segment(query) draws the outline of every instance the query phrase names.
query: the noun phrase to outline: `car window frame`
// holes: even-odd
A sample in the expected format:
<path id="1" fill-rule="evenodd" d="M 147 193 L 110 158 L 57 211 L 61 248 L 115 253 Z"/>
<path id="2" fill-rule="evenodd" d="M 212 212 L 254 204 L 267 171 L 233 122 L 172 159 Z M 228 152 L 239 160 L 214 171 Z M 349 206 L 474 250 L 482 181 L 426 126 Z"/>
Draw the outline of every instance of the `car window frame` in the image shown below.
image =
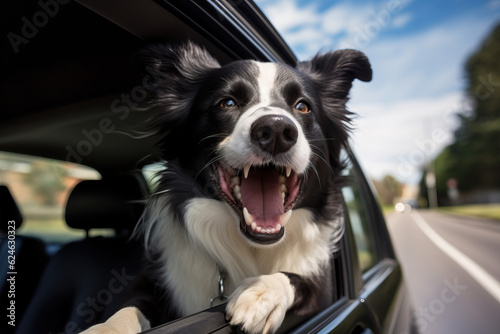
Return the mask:
<path id="1" fill-rule="evenodd" d="M 378 200 L 375 196 L 375 192 L 373 187 L 367 179 L 359 162 L 355 157 L 353 150 L 349 147 L 345 147 L 345 151 L 355 175 L 357 184 L 362 198 L 364 202 L 366 212 L 365 213 L 370 223 L 367 225 L 368 231 L 376 242 L 373 243 L 375 255 L 378 260 L 371 269 L 368 269 L 363 275 L 362 279 L 365 283 L 373 274 L 372 268 L 377 266 L 378 263 L 387 259 L 396 260 L 394 249 L 387 229 L 385 218 L 380 208 L 380 204 Z"/>

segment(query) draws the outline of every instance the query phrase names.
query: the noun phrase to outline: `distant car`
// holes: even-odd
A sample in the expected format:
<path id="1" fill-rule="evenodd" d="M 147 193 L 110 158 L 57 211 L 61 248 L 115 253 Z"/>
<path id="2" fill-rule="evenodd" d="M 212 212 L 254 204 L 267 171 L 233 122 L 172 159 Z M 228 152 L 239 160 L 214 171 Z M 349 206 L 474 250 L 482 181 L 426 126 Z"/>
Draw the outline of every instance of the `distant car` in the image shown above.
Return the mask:
<path id="1" fill-rule="evenodd" d="M 408 203 L 398 202 L 395 206 L 395 211 L 398 213 L 410 213 L 412 209 L 412 206 Z"/>
<path id="2" fill-rule="evenodd" d="M 129 239 L 144 206 L 143 200 L 154 188 L 151 172 L 158 168 L 154 138 L 146 137 L 141 127 L 149 112 L 136 108 L 147 96 L 147 79 L 132 61 L 137 50 L 144 44 L 157 41 L 178 42 L 190 39 L 204 46 L 223 63 L 238 59 L 282 62 L 294 65 L 298 60 L 257 6 L 252 1 L 155 1 L 149 0 L 68 2 L 47 0 L 3 3 L 5 37 L 2 47 L 0 134 L 0 183 L 6 184 L 0 206 L 1 218 L 16 222 L 16 298 L 7 297 L 10 288 L 2 275 L 2 310 L 7 309 L 15 300 L 14 325 L 6 325 L 6 333 L 76 333 L 104 320 L 122 306 L 141 267 L 140 247 Z M 287 315 L 280 332 L 299 333 L 415 333 L 416 329 L 412 324 L 412 311 L 400 265 L 395 255 L 382 213 L 353 153 L 346 147 L 344 154 L 348 162 L 346 171 L 349 181 L 342 190 L 345 203 L 345 231 L 341 250 L 333 254 L 331 280 L 335 303 L 321 312 L 310 317 Z M 53 206 L 46 204 L 31 209 L 22 206 L 19 213 L 13 200 L 24 203 L 23 197 L 37 198 L 42 176 L 28 179 L 40 160 L 58 172 L 70 196 L 52 196 L 64 205 L 64 209 L 54 211 L 71 229 L 61 235 L 50 218 Z M 235 331 L 225 322 L 223 305 L 153 329 L 147 333 L 230 333 Z M 2 261 L 8 257 L 8 239 L 7 235 L 2 241 Z M 43 191 L 61 192 L 58 186 Z M 21 228 L 22 213 L 26 224 Z M 44 158 L 63 162 L 56 164 Z"/>
<path id="3" fill-rule="evenodd" d="M 400 199 L 400 200 L 395 206 L 395 212 L 398 213 L 410 213 L 413 208 L 418 208 L 418 204 L 416 200 L 414 199 Z"/>

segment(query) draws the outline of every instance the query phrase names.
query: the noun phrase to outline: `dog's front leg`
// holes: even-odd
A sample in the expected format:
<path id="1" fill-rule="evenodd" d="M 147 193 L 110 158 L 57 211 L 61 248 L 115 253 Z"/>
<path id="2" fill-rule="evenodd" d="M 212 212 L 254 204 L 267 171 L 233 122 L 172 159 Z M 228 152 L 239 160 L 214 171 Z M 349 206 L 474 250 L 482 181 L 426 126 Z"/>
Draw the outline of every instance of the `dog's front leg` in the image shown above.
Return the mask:
<path id="1" fill-rule="evenodd" d="M 284 273 L 274 273 L 276 274 L 264 275 L 245 279 L 230 297 L 226 310 L 226 317 L 231 319 L 230 324 L 234 326 L 240 326 L 245 333 L 273 333 L 279 328 L 285 316 L 287 310 L 295 306 L 297 300 L 295 284 L 300 276 L 294 274 Z"/>
<path id="2" fill-rule="evenodd" d="M 136 334 L 151 327 L 149 322 L 139 309 L 135 307 L 127 307 L 120 310 L 112 316 L 105 322 L 94 326 L 81 333 L 84 334 Z"/>

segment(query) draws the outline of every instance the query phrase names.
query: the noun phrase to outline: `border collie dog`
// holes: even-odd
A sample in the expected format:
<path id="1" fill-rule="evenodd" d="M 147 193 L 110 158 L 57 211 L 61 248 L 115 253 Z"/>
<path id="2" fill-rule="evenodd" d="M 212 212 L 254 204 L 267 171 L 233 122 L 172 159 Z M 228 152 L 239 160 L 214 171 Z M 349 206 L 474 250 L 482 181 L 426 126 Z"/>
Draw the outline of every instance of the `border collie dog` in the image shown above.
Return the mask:
<path id="1" fill-rule="evenodd" d="M 295 68 L 284 64 L 240 60 L 221 66 L 205 49 L 189 42 L 181 46 L 153 45 L 144 51 L 143 57 L 154 79 L 149 83 L 154 89 L 150 102 L 154 111 L 153 128 L 162 138 L 160 143 L 164 158 L 168 161 L 168 168 L 160 174 L 159 188 L 151 197 L 141 227 L 146 245 L 153 263 L 142 284 L 146 293 L 142 294 L 104 323 L 91 328 L 89 332 L 100 333 L 113 329 L 120 333 L 135 333 L 155 325 L 208 308 L 212 302 L 222 302 L 224 294 L 230 295 L 226 308 L 226 317 L 231 325 L 238 326 L 246 333 L 273 333 L 279 328 L 287 311 L 305 315 L 320 310 L 328 301 L 327 280 L 330 270 L 330 258 L 343 232 L 339 179 L 343 166 L 339 156 L 342 147 L 347 145 L 351 113 L 345 107 L 353 80 L 371 81 L 372 73 L 368 58 L 357 50 L 344 50 L 317 55 L 311 61 L 298 63 Z"/>

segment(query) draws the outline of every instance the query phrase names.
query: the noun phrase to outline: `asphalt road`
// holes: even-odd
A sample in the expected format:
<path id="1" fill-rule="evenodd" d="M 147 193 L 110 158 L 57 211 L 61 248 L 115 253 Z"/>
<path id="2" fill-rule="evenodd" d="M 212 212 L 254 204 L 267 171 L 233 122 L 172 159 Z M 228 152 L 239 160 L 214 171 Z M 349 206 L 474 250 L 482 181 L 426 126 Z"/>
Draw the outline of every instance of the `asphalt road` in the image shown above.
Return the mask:
<path id="1" fill-rule="evenodd" d="M 410 295 L 413 301 L 416 323 L 422 334 L 446 334 L 450 333 L 479 334 L 500 334 L 500 222 L 483 219 L 461 217 L 422 210 L 406 214 L 392 214 L 387 217 L 388 225 L 398 257 L 402 265 Z"/>

